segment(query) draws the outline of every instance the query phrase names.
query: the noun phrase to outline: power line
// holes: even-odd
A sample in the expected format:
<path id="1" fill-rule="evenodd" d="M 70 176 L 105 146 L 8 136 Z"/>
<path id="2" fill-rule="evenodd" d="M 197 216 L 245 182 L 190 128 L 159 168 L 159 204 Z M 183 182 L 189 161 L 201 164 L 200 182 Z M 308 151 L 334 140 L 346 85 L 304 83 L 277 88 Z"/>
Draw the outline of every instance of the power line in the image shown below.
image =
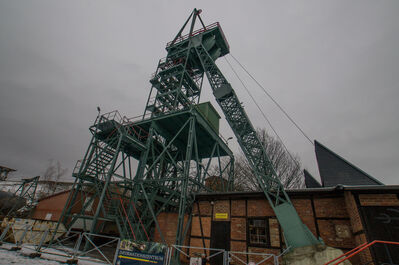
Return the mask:
<path id="1" fill-rule="evenodd" d="M 240 62 L 230 53 L 230 55 L 239 65 L 250 77 L 263 91 L 276 105 L 284 114 L 294 125 L 302 134 L 313 146 L 314 144 L 314 143 L 294 120 L 290 116 L 278 102 L 272 97 L 270 93 L 268 93 L 266 89 L 254 78 Z"/>
<path id="2" fill-rule="evenodd" d="M 295 164 L 299 167 L 300 167 L 298 163 L 291 154 L 279 135 L 273 126 L 270 121 L 266 116 L 253 96 L 247 87 L 239 76 L 226 57 L 224 57 L 226 61 L 235 75 L 241 83 L 244 88 L 255 104 L 265 120 L 271 128 L 274 133 L 283 146 L 287 153 Z"/>

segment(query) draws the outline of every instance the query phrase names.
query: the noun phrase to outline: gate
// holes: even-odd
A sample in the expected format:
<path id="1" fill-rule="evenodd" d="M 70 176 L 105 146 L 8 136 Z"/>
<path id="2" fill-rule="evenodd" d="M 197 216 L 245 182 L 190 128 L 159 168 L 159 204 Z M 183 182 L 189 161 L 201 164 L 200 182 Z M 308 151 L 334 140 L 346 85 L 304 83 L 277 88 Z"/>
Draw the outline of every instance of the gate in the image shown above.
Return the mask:
<path id="1" fill-rule="evenodd" d="M 228 251 L 228 257 L 229 265 L 232 261 L 234 264 L 243 265 L 259 265 L 270 264 L 277 265 L 279 264 L 278 260 L 278 256 L 274 255 L 275 254 L 259 253 L 242 252 L 236 251 Z M 249 262 L 243 259 L 243 256 L 248 256 L 246 255 L 251 256 L 251 257 Z"/>
<path id="2" fill-rule="evenodd" d="M 223 249 L 208 248 L 188 246 L 172 245 L 169 249 L 167 257 L 170 258 L 166 260 L 165 264 L 169 265 L 173 265 L 170 254 L 173 252 L 178 253 L 174 255 L 180 255 L 184 257 L 188 260 L 193 257 L 199 257 L 207 259 L 207 264 L 210 264 L 211 258 L 219 257 L 222 262 L 220 265 L 228 265 L 232 264 L 237 265 L 279 265 L 280 258 L 289 250 L 287 249 L 278 255 L 267 253 L 246 252 L 234 251 L 227 251 Z M 246 256 L 250 257 L 248 263 Z"/>
<path id="3" fill-rule="evenodd" d="M 241 265 L 279 265 L 279 261 L 281 256 L 285 254 L 289 249 L 290 248 L 288 248 L 278 255 L 273 254 L 269 253 L 244 252 L 236 251 L 227 251 L 227 259 L 228 264 Z M 247 263 L 247 256 L 249 257 Z"/>
<path id="4" fill-rule="evenodd" d="M 220 257 L 220 260 L 222 260 L 222 264 L 219 265 L 228 265 L 227 255 L 227 251 L 223 249 L 209 248 L 198 247 L 188 246 L 172 245 L 171 250 L 172 253 L 175 249 L 175 255 L 179 254 L 188 259 L 197 257 L 200 258 L 204 258 L 206 259 L 208 264 L 212 258 L 215 258 Z M 171 259 L 169 259 L 166 264 L 171 265 Z M 191 249 L 192 250 L 200 251 L 191 253 Z M 189 250 L 189 254 L 187 254 L 185 250 Z"/>

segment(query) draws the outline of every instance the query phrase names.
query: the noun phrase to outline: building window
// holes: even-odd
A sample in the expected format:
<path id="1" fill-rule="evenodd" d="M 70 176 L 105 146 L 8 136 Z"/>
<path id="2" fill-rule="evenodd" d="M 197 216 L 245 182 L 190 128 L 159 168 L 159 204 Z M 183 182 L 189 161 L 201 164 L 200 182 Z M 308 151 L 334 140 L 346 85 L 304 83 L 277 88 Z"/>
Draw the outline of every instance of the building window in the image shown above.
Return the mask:
<path id="1" fill-rule="evenodd" d="M 264 218 L 253 218 L 249 219 L 248 220 L 248 245 L 257 246 L 269 246 L 268 227 L 269 227 L 268 223 L 268 219 Z"/>

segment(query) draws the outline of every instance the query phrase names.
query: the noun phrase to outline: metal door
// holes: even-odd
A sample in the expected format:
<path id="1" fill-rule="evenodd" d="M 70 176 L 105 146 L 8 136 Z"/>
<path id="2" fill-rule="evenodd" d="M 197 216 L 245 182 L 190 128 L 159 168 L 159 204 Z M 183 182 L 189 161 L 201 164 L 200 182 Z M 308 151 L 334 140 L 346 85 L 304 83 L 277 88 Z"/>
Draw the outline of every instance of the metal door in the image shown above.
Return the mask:
<path id="1" fill-rule="evenodd" d="M 223 249 L 227 251 L 231 250 L 230 249 L 230 221 L 212 221 L 211 228 L 211 234 L 210 247 L 216 249 Z M 210 259 L 210 264 L 213 265 L 219 265 L 223 264 L 223 256 L 221 255 L 217 255 L 211 258 Z M 211 250 L 211 256 L 214 251 Z"/>

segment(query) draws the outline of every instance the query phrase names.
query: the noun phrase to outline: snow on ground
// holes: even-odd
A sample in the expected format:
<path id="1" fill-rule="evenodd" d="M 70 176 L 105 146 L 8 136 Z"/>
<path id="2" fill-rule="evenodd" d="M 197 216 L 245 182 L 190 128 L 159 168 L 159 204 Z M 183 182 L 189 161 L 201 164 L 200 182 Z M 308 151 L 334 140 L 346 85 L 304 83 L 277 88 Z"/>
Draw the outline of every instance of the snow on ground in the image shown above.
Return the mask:
<path id="1" fill-rule="evenodd" d="M 0 264 L 3 265 L 15 265 L 13 264 L 28 265 L 36 264 L 41 265 L 60 265 L 61 263 L 54 261 L 47 260 L 39 258 L 34 258 L 34 259 L 27 257 L 23 256 L 19 253 L 15 251 L 11 251 L 3 249 L 0 249 Z"/>
<path id="2" fill-rule="evenodd" d="M 21 265 L 56 265 L 65 264 L 67 257 L 60 257 L 59 254 L 65 254 L 64 252 L 54 249 L 46 249 L 44 254 L 43 252 L 41 257 L 33 258 L 27 257 L 28 254 L 34 252 L 31 246 L 25 246 L 19 251 L 12 251 L 8 250 L 14 245 L 5 243 L 0 249 L 0 265 L 12 265 L 16 264 Z M 96 260 L 92 259 L 88 260 L 87 258 L 79 258 L 78 265 L 103 265 L 106 263 Z"/>

